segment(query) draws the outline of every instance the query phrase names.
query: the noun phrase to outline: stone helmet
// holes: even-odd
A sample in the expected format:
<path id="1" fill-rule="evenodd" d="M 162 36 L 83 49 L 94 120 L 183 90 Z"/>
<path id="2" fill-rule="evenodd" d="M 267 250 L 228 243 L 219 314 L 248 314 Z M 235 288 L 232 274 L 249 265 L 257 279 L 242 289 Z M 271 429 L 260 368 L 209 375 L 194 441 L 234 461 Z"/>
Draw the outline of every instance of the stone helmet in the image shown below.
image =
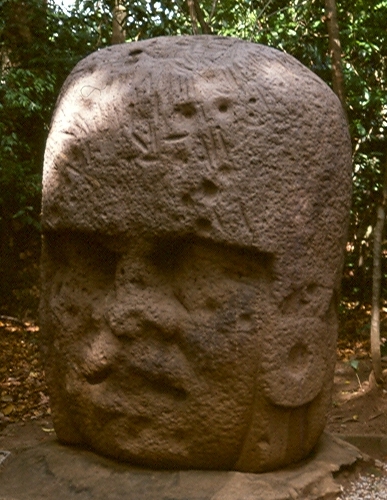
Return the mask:
<path id="1" fill-rule="evenodd" d="M 321 80 L 292 57 L 273 49 L 231 38 L 209 37 L 176 37 L 155 39 L 107 48 L 91 55 L 77 65 L 64 85 L 55 111 L 47 144 L 44 169 L 42 221 L 44 233 L 67 230 L 113 236 L 129 233 L 135 237 L 157 236 L 162 237 L 195 238 L 250 250 L 263 257 L 272 278 L 273 328 L 260 340 L 261 388 L 271 405 L 289 410 L 320 400 L 312 409 L 317 420 L 306 448 L 310 449 L 322 430 L 329 398 L 335 352 L 337 295 L 340 282 L 350 198 L 350 175 L 351 151 L 347 125 L 338 99 Z M 245 463 L 254 461 L 252 446 L 245 444 L 239 468 L 246 469 Z"/>

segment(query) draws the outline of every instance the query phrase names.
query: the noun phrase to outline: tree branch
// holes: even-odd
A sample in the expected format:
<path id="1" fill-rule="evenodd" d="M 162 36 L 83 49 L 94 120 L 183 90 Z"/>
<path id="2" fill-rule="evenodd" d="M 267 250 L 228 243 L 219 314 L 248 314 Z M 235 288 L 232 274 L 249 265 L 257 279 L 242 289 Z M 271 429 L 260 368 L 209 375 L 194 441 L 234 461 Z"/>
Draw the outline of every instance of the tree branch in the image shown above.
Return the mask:
<path id="1" fill-rule="evenodd" d="M 213 2 L 211 12 L 209 18 L 210 23 L 212 19 L 215 14 L 216 9 L 218 0 L 213 0 Z"/>
<path id="2" fill-rule="evenodd" d="M 212 31 L 210 27 L 205 21 L 202 9 L 201 8 L 198 0 L 193 0 L 193 2 L 196 14 L 196 18 L 200 25 L 202 33 L 205 34 L 210 34 L 213 32 Z"/>

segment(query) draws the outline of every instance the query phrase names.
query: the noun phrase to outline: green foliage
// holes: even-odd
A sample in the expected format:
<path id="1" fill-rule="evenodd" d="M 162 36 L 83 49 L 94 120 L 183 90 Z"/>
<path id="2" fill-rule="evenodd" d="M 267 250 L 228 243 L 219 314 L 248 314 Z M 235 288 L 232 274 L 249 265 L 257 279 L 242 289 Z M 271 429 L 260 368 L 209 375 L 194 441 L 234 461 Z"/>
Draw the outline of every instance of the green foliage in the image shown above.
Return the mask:
<path id="1" fill-rule="evenodd" d="M 354 2 L 342 2 L 340 15 L 342 20 L 342 44 L 344 55 L 344 69 L 346 81 L 348 109 L 353 146 L 353 204 L 348 242 L 348 248 L 343 291 L 348 301 L 361 305 L 370 303 L 371 297 L 372 249 L 373 230 L 376 214 L 376 205 L 380 198 L 384 170 L 387 166 L 387 33 L 385 22 L 387 16 L 387 0 L 368 2 L 361 0 Z M 383 263 L 384 280 L 382 284 L 386 293 L 387 281 L 387 269 L 384 258 Z"/>
<path id="2" fill-rule="evenodd" d="M 45 141 L 54 104 L 60 88 L 65 78 L 77 61 L 98 47 L 98 41 L 94 39 L 85 19 L 80 19 L 74 15 L 68 15 L 50 3 L 47 9 L 43 0 L 30 0 L 24 3 L 17 0 L 0 0 L 0 54 L 1 58 L 0 75 L 0 222 L 1 248 L 3 253 L 13 240 L 14 232 L 26 226 L 39 227 L 39 217 L 41 172 Z"/>
<path id="3" fill-rule="evenodd" d="M 23 296 L 25 273 L 20 272 L 20 267 L 25 266 L 24 257 L 30 255 L 31 249 L 39 247 L 39 221 L 41 190 L 41 176 L 45 143 L 52 113 L 58 93 L 66 77 L 78 60 L 99 47 L 99 42 L 87 21 L 76 14 L 67 14 L 46 0 L 0 0 L 0 281 L 0 312 L 4 312 Z M 36 283 L 30 283 L 33 290 Z M 30 307 L 25 304 L 24 310 Z"/>

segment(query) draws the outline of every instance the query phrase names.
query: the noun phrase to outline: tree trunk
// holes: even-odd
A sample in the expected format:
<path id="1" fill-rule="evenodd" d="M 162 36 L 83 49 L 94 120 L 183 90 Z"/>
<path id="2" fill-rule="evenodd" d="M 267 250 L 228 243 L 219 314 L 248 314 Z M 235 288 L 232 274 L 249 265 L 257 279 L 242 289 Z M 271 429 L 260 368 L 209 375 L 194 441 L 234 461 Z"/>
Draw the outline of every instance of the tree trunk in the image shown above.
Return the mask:
<path id="1" fill-rule="evenodd" d="M 199 34 L 198 31 L 198 22 L 201 29 L 202 34 L 211 34 L 212 32 L 211 27 L 206 23 L 203 12 L 201 8 L 198 0 L 187 0 L 191 22 L 193 34 L 195 35 Z M 213 9 L 215 8 L 216 4 L 213 4 Z"/>
<path id="2" fill-rule="evenodd" d="M 111 44 L 116 44 L 125 43 L 126 39 L 126 31 L 124 27 L 125 23 L 126 15 L 126 9 L 121 0 L 115 0 L 115 4 L 113 10 L 113 20 L 112 33 Z"/>
<path id="3" fill-rule="evenodd" d="M 197 17 L 193 0 L 187 0 L 189 10 L 190 20 L 191 20 L 192 32 L 194 35 L 198 35 Z"/>
<path id="4" fill-rule="evenodd" d="M 371 332 L 370 336 L 371 344 L 371 353 L 374 376 L 378 384 L 383 383 L 383 378 L 381 360 L 381 353 L 380 348 L 381 344 L 380 337 L 380 307 L 381 283 L 382 273 L 381 269 L 382 249 L 382 242 L 385 217 L 385 209 L 387 201 L 387 160 L 386 162 L 384 172 L 382 200 L 377 208 L 377 218 L 374 230 L 373 257 L 373 274 L 372 297 Z"/>
<path id="5" fill-rule="evenodd" d="M 336 5 L 336 0 L 325 0 L 325 4 L 326 18 L 329 42 L 329 49 L 332 62 L 332 82 L 334 91 L 340 100 L 346 117 L 348 122 L 347 114 L 347 110 L 345 94 L 344 78 L 341 61 L 341 47 Z"/>

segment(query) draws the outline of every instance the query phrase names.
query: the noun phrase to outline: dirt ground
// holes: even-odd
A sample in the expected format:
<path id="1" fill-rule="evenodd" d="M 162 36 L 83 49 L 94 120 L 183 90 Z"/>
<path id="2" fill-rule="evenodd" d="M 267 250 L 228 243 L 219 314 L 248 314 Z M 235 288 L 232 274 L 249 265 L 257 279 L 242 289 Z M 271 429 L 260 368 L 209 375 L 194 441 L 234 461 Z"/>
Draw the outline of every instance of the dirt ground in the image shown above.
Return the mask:
<path id="1" fill-rule="evenodd" d="M 334 389 L 332 401 L 332 408 L 329 416 L 327 428 L 330 432 L 341 434 L 354 435 L 366 434 L 373 435 L 387 435 L 387 392 L 386 388 L 377 387 L 370 377 L 372 366 L 370 359 L 360 360 L 356 371 L 351 365 L 349 361 L 338 361 L 336 367 L 334 382 Z"/>

